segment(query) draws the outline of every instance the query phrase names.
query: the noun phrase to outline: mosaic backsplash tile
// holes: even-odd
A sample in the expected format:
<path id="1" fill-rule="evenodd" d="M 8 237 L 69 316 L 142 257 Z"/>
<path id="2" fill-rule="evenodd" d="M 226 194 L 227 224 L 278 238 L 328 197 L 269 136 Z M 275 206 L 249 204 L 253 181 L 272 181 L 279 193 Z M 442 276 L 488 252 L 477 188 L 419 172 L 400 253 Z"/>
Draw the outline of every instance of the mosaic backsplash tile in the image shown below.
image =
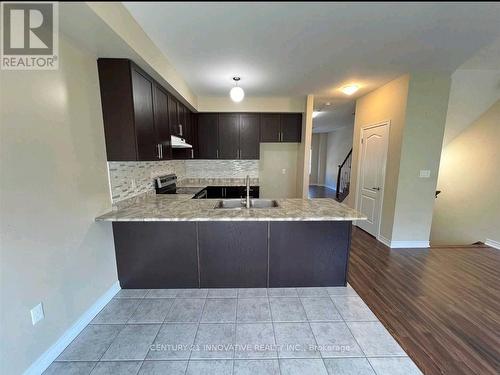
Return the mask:
<path id="1" fill-rule="evenodd" d="M 108 162 L 108 166 L 110 182 L 112 201 L 114 203 L 154 189 L 154 178 L 161 174 L 175 173 L 181 180 L 185 175 L 185 164 L 183 160 L 169 160 L 167 161 L 131 162 Z"/>
<path id="2" fill-rule="evenodd" d="M 204 179 L 225 178 L 244 178 L 247 174 L 254 179 L 258 178 L 259 174 L 259 160 L 170 160 L 166 161 L 132 162 L 108 162 L 108 166 L 112 199 L 113 204 L 114 203 L 155 189 L 153 179 L 159 175 L 170 173 L 175 173 L 179 181 L 183 179 L 193 179 L 200 178 Z"/>
<path id="3" fill-rule="evenodd" d="M 245 178 L 247 174 L 252 178 L 259 178 L 259 160 L 185 160 L 186 170 L 185 178 Z"/>

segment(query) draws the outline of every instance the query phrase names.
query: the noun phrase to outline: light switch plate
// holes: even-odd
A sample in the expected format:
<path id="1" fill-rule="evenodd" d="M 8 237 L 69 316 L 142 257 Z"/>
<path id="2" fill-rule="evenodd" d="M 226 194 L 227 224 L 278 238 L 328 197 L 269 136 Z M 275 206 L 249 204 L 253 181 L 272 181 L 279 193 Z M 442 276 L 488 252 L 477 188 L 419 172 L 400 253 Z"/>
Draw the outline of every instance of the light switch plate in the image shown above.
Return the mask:
<path id="1" fill-rule="evenodd" d="M 32 324 L 35 325 L 40 321 L 44 319 L 44 315 L 43 306 L 41 302 L 33 308 L 31 310 L 31 314 Z"/>
<path id="2" fill-rule="evenodd" d="M 431 171 L 429 170 L 420 170 L 420 172 L 419 177 L 422 178 L 430 178 Z"/>
<path id="3" fill-rule="evenodd" d="M 282 174 L 285 175 L 286 173 L 286 169 L 282 169 Z"/>

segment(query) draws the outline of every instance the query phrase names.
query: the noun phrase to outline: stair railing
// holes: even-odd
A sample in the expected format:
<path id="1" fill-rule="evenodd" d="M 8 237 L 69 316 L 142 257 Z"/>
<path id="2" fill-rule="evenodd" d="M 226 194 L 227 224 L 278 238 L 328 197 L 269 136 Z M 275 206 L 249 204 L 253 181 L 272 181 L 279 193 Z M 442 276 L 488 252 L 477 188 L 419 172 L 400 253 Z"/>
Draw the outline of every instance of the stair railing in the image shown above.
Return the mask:
<path id="1" fill-rule="evenodd" d="M 339 166 L 337 178 L 336 193 L 336 197 L 337 201 L 342 202 L 346 198 L 349 193 L 350 185 L 351 168 L 352 158 L 352 147 L 344 160 Z"/>

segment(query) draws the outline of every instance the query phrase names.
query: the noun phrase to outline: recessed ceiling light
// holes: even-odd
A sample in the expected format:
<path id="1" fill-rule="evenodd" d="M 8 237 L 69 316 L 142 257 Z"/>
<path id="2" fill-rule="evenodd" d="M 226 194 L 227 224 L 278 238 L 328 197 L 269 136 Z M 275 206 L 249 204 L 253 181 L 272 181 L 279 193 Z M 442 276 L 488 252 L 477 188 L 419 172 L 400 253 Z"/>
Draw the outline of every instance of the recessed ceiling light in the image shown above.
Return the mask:
<path id="1" fill-rule="evenodd" d="M 312 118 L 316 118 L 320 113 L 320 111 L 313 111 Z"/>
<path id="2" fill-rule="evenodd" d="M 352 95 L 353 94 L 357 91 L 359 90 L 359 86 L 355 84 L 350 84 L 352 85 L 347 85 L 341 88 L 341 90 L 344 94 L 348 95 Z"/>
<path id="3" fill-rule="evenodd" d="M 234 80 L 235 85 L 230 91 L 230 98 L 235 102 L 240 102 L 243 100 L 245 93 L 244 95 L 244 90 L 240 87 L 238 85 L 239 80 L 240 82 L 240 77 L 233 77 L 233 82 Z"/>

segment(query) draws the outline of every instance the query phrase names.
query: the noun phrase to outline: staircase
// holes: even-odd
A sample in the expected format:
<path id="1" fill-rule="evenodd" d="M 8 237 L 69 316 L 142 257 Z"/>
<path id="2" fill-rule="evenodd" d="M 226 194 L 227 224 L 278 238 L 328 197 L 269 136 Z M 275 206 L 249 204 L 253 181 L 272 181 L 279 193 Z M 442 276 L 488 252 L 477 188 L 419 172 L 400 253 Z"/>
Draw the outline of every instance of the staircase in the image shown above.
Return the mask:
<path id="1" fill-rule="evenodd" d="M 352 160 L 352 147 L 344 160 L 342 164 L 339 165 L 337 180 L 336 191 L 336 197 L 337 201 L 341 202 L 348 196 L 350 187 L 351 164 Z"/>

